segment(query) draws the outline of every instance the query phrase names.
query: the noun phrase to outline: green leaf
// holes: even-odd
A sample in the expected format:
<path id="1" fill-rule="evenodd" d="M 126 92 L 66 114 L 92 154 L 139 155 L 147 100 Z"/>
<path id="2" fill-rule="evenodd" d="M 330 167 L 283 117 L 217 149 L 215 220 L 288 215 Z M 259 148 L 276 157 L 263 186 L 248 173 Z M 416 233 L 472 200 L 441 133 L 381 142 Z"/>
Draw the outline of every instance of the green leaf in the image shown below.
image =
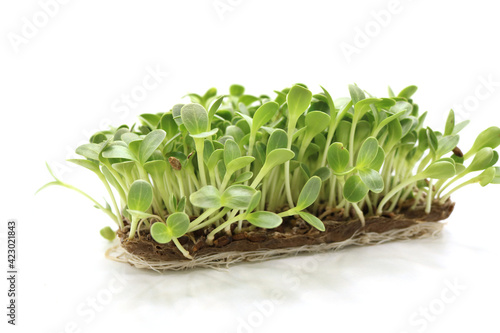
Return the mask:
<path id="1" fill-rule="evenodd" d="M 175 211 L 178 212 L 184 212 L 186 203 L 186 198 L 184 195 L 179 201 L 175 208 Z"/>
<path id="2" fill-rule="evenodd" d="M 460 139 L 458 135 L 450 135 L 448 136 L 444 136 L 438 139 L 438 148 L 436 154 L 438 157 L 448 153 L 452 151 L 457 145 Z"/>
<path id="3" fill-rule="evenodd" d="M 96 133 L 91 137 L 89 141 L 92 143 L 98 144 L 106 141 L 107 139 L 106 135 L 102 133 Z M 113 140 L 119 140 L 122 134 L 128 132 L 128 129 L 123 128 L 118 130 L 117 131 L 114 136 Z"/>
<path id="4" fill-rule="evenodd" d="M 238 102 L 243 104 L 246 106 L 248 106 L 252 104 L 257 101 L 259 101 L 259 98 L 251 95 L 243 95 L 239 97 Z"/>
<path id="5" fill-rule="evenodd" d="M 227 96 L 221 96 L 213 103 L 208 112 L 208 116 L 209 122 L 210 124 L 212 121 L 214 116 L 220 107 L 223 101 L 223 99 Z"/>
<path id="6" fill-rule="evenodd" d="M 305 212 L 299 212 L 299 216 L 305 221 L 312 226 L 320 231 L 325 231 L 325 226 L 323 222 L 320 219 L 313 215 L 309 213 Z"/>
<path id="7" fill-rule="evenodd" d="M 100 173 L 99 164 L 90 160 L 76 159 L 68 159 L 67 161 L 83 167 L 98 174 Z"/>
<path id="8" fill-rule="evenodd" d="M 370 136 L 371 130 L 371 125 L 368 121 L 362 120 L 357 123 L 355 132 L 354 143 L 354 151 L 359 151 L 360 148 L 363 142 Z M 353 151 L 352 148 L 351 151 Z"/>
<path id="9" fill-rule="evenodd" d="M 455 125 L 455 114 L 453 110 L 450 110 L 445 126 L 444 136 L 448 136 L 452 134 L 453 134 L 454 129 Z"/>
<path id="10" fill-rule="evenodd" d="M 351 123 L 345 120 L 340 120 L 339 124 L 335 133 L 335 141 L 342 143 L 345 147 L 349 142 L 349 135 L 352 125 Z"/>
<path id="11" fill-rule="evenodd" d="M 102 156 L 105 158 L 121 158 L 131 160 L 136 160 L 136 158 L 129 149 L 129 148 L 113 143 L 105 148 L 102 152 Z"/>
<path id="12" fill-rule="evenodd" d="M 243 156 L 235 159 L 229 162 L 226 167 L 227 171 L 227 173 L 232 174 L 237 171 L 243 168 L 252 163 L 255 159 L 255 157 L 251 156 Z"/>
<path id="13" fill-rule="evenodd" d="M 191 103 L 183 106 L 181 110 L 181 116 L 183 124 L 191 135 L 195 135 L 206 132 L 208 129 L 209 122 L 208 121 L 208 116 L 207 112 L 203 106 L 195 103 Z"/>
<path id="14" fill-rule="evenodd" d="M 90 143 L 86 144 L 84 144 L 80 146 L 76 149 L 76 153 L 87 158 L 95 160 L 99 160 L 99 155 L 101 151 L 102 147 L 100 144 Z"/>
<path id="15" fill-rule="evenodd" d="M 360 101 L 366 98 L 364 93 L 358 86 L 350 84 L 348 87 L 351 98 L 353 105 L 355 105 Z"/>
<path id="16" fill-rule="evenodd" d="M 115 239 L 116 235 L 116 233 L 108 226 L 103 228 L 100 231 L 101 236 L 106 239 L 110 241 L 112 241 Z"/>
<path id="17" fill-rule="evenodd" d="M 167 169 L 167 162 L 163 160 L 153 160 L 155 161 L 150 161 L 144 164 L 144 168 L 147 172 L 153 176 L 153 179 L 157 179 L 162 178 Z"/>
<path id="18" fill-rule="evenodd" d="M 383 128 L 393 121 L 402 116 L 407 112 L 406 110 L 402 110 L 382 120 L 373 131 L 373 135 L 375 135 L 379 133 Z"/>
<path id="19" fill-rule="evenodd" d="M 454 129 L 452 134 L 457 134 L 470 123 L 470 120 L 466 120 L 459 123 L 454 126 Z"/>
<path id="20" fill-rule="evenodd" d="M 311 111 L 313 112 L 308 112 L 305 118 L 306 132 L 308 136 L 313 137 L 325 130 L 329 126 L 330 122 L 330 116 L 324 112 L 318 111 Z"/>
<path id="21" fill-rule="evenodd" d="M 302 189 L 299 196 L 295 209 L 299 211 L 304 210 L 315 202 L 319 194 L 321 187 L 322 182 L 320 178 L 316 176 L 312 176 L 306 183 Z"/>
<path id="22" fill-rule="evenodd" d="M 133 161 L 128 161 L 124 162 L 121 162 L 112 164 L 112 167 L 122 175 L 131 175 L 132 171 L 136 165 L 137 164 Z"/>
<path id="23" fill-rule="evenodd" d="M 388 135 L 384 147 L 386 152 L 390 152 L 391 149 L 401 140 L 402 136 L 402 129 L 401 125 L 399 121 L 393 121 L 388 124 L 387 129 L 388 127 Z"/>
<path id="24" fill-rule="evenodd" d="M 145 138 L 142 141 L 139 147 L 139 160 L 141 164 L 145 163 L 153 153 L 160 145 L 166 137 L 166 131 L 158 129 L 147 134 Z M 104 157 L 104 152 L 103 155 Z"/>
<path id="25" fill-rule="evenodd" d="M 308 89 L 303 87 L 299 85 L 294 85 L 290 90 L 287 95 L 288 112 L 291 119 L 297 120 L 308 108 L 312 99 L 312 93 Z"/>
<path id="26" fill-rule="evenodd" d="M 232 185 L 225 190 L 221 197 L 221 204 L 222 206 L 234 209 L 245 209 L 248 207 L 253 195 L 254 195 L 255 191 L 256 190 L 251 187 L 243 185 Z"/>
<path id="27" fill-rule="evenodd" d="M 131 186 L 128 194 L 127 203 L 129 209 L 139 211 L 146 212 L 150 207 L 152 203 L 153 199 L 153 190 L 150 184 L 143 180 L 136 180 Z"/>
<path id="28" fill-rule="evenodd" d="M 241 141 L 245 135 L 245 134 L 241 128 L 237 126 L 233 125 L 231 125 L 226 128 L 226 135 L 230 136 L 234 138 L 235 142 L 241 142 Z"/>
<path id="29" fill-rule="evenodd" d="M 265 144 L 261 142 L 257 142 L 256 147 L 255 145 L 255 150 L 253 153 L 253 155 L 259 163 L 264 164 L 264 163 L 266 159 L 266 146 Z"/>
<path id="30" fill-rule="evenodd" d="M 417 86 L 411 85 L 402 90 L 398 95 L 398 97 L 402 97 L 408 99 L 410 99 L 412 96 L 417 90 L 418 89 Z"/>
<path id="31" fill-rule="evenodd" d="M 425 178 L 442 179 L 446 179 L 452 177 L 456 174 L 455 164 L 448 161 L 438 160 L 427 167 L 421 174 Z"/>
<path id="32" fill-rule="evenodd" d="M 208 89 L 202 98 L 203 101 L 205 102 L 209 101 L 209 100 L 217 95 L 217 89 L 213 87 L 209 89 Z"/>
<path id="33" fill-rule="evenodd" d="M 217 163 L 216 172 L 218 172 L 220 178 L 223 179 L 225 177 L 226 171 L 226 167 L 223 161 L 221 160 Z"/>
<path id="34" fill-rule="evenodd" d="M 490 127 L 478 135 L 471 149 L 464 156 L 465 159 L 472 157 L 475 153 L 486 147 L 492 148 L 494 149 L 500 145 L 500 128 L 496 127 Z"/>
<path id="35" fill-rule="evenodd" d="M 276 102 L 271 101 L 264 104 L 257 109 L 254 114 L 252 123 L 251 128 L 251 133 L 255 133 L 263 126 L 272 119 L 278 110 L 279 106 Z"/>
<path id="36" fill-rule="evenodd" d="M 165 131 L 168 138 L 172 138 L 173 136 L 179 132 L 178 126 L 177 125 L 173 117 L 172 113 L 164 113 L 160 119 L 159 128 Z"/>
<path id="37" fill-rule="evenodd" d="M 150 230 L 152 238 L 158 243 L 163 244 L 165 244 L 171 241 L 172 237 L 168 230 L 167 226 L 163 223 L 161 222 L 157 222 L 152 225 Z"/>
<path id="38" fill-rule="evenodd" d="M 432 153 L 435 155 L 437 151 L 438 147 L 438 140 L 436 135 L 432 129 L 428 127 L 426 131 L 427 138 L 429 147 Z"/>
<path id="39" fill-rule="evenodd" d="M 364 183 L 358 175 L 353 175 L 347 179 L 344 185 L 344 192 L 343 190 L 344 198 L 348 201 L 354 203 L 361 201 L 368 193 L 369 189 Z"/>
<path id="40" fill-rule="evenodd" d="M 318 176 L 321 180 L 323 182 L 327 180 L 331 177 L 332 173 L 330 169 L 327 167 L 320 167 L 322 168 L 318 168 L 313 174 L 313 176 Z"/>
<path id="41" fill-rule="evenodd" d="M 256 191 L 253 195 L 246 210 L 247 213 L 251 213 L 258 205 L 260 203 L 261 197 L 261 191 Z"/>
<path id="42" fill-rule="evenodd" d="M 329 147 L 327 155 L 328 164 L 332 169 L 334 173 L 338 174 L 343 172 L 346 168 L 349 162 L 349 154 L 348 150 L 344 148 L 343 144 L 339 142 L 335 142 Z"/>
<path id="43" fill-rule="evenodd" d="M 331 119 L 331 121 L 335 120 L 336 116 L 337 109 L 335 108 L 335 104 L 331 96 L 327 90 L 322 86 L 320 86 L 326 98 L 326 101 L 328 105 Z"/>
<path id="44" fill-rule="evenodd" d="M 253 123 L 253 119 L 249 116 L 243 113 L 239 112 L 236 113 L 243 118 L 248 124 L 249 127 L 251 127 Z"/>
<path id="45" fill-rule="evenodd" d="M 494 167 L 495 171 L 495 175 L 491 183 L 494 184 L 500 184 L 500 167 Z"/>
<path id="46" fill-rule="evenodd" d="M 483 170 L 492 166 L 497 162 L 499 157 L 497 152 L 491 148 L 485 147 L 480 150 L 474 157 L 473 161 L 471 163 L 467 168 L 467 172 L 471 172 Z"/>
<path id="47" fill-rule="evenodd" d="M 237 176 L 233 183 L 242 183 L 249 180 L 253 177 L 253 172 L 249 171 L 241 173 L 239 176 Z"/>
<path id="48" fill-rule="evenodd" d="M 285 131 L 281 129 L 276 129 L 271 134 L 267 143 L 266 151 L 266 155 L 270 155 L 268 154 L 275 149 L 286 148 L 288 143 L 288 139 L 287 135 Z"/>
<path id="49" fill-rule="evenodd" d="M 385 160 L 385 153 L 383 149 L 384 148 L 378 147 L 378 151 L 376 156 L 372 162 L 369 166 L 369 168 L 375 170 L 375 171 L 379 171 L 383 164 Z"/>
<path id="50" fill-rule="evenodd" d="M 215 149 L 212 141 L 207 139 L 208 140 L 204 140 L 204 146 L 203 155 L 203 159 L 205 164 L 209 162 L 208 161 Z"/>
<path id="51" fill-rule="evenodd" d="M 244 94 L 245 89 L 242 85 L 236 84 L 234 84 L 230 86 L 229 90 L 231 95 L 234 96 L 238 97 Z"/>
<path id="52" fill-rule="evenodd" d="M 278 227 L 282 222 L 282 218 L 276 214 L 266 211 L 260 211 L 251 213 L 246 216 L 247 221 L 256 226 L 262 228 L 270 229 Z"/>
<path id="53" fill-rule="evenodd" d="M 241 153 L 240 149 L 238 145 L 234 140 L 230 139 L 225 142 L 224 151 L 224 162 L 226 166 L 232 161 L 240 157 Z"/>
<path id="54" fill-rule="evenodd" d="M 362 181 L 369 189 L 370 190 L 375 193 L 379 193 L 383 191 L 384 187 L 384 182 L 382 176 L 376 171 L 372 169 L 368 168 L 361 168 L 363 169 L 359 169 L 359 175 Z"/>
<path id="55" fill-rule="evenodd" d="M 407 135 L 411 135 L 413 134 L 409 132 L 417 126 L 417 123 L 418 121 L 415 117 L 411 116 L 407 117 L 409 118 L 401 119 L 400 122 L 402 129 L 402 136 L 404 140 Z"/>
<path id="56" fill-rule="evenodd" d="M 154 114 L 141 114 L 139 117 L 140 120 L 147 126 L 152 129 L 156 129 L 160 120 L 160 118 L 158 115 Z"/>
<path id="57" fill-rule="evenodd" d="M 390 86 L 388 86 L 388 94 L 390 98 L 395 97 L 395 94 Z"/>
<path id="58" fill-rule="evenodd" d="M 125 133 L 121 135 L 121 140 L 127 144 L 129 146 L 132 141 L 143 140 L 135 133 Z"/>
<path id="59" fill-rule="evenodd" d="M 353 122 L 357 122 L 358 121 L 370 110 L 372 106 L 384 101 L 382 99 L 372 98 L 367 98 L 369 99 L 364 99 L 358 102 L 354 105 L 354 111 Z"/>
<path id="60" fill-rule="evenodd" d="M 496 172 L 495 168 L 493 167 L 489 167 L 479 175 L 476 177 L 480 185 L 483 187 L 493 182 L 495 178 Z"/>
<path id="61" fill-rule="evenodd" d="M 365 140 L 360 149 L 358 154 L 356 166 L 362 168 L 371 164 L 376 157 L 378 153 L 378 147 L 379 149 L 378 141 L 375 137 L 370 137 Z"/>
<path id="62" fill-rule="evenodd" d="M 195 192 L 190 195 L 190 202 L 195 206 L 202 208 L 209 209 L 213 208 L 214 209 L 220 208 L 222 206 L 221 201 L 221 196 L 219 190 L 213 186 L 209 185 L 203 187 L 199 190 Z"/>
<path id="63" fill-rule="evenodd" d="M 211 155 L 206 164 L 207 164 L 207 168 L 210 170 L 214 170 L 218 162 L 223 159 L 224 151 L 223 149 L 216 149 Z"/>
<path id="64" fill-rule="evenodd" d="M 216 134 L 219 130 L 218 128 L 214 128 L 214 129 L 197 134 L 190 134 L 191 137 L 196 138 L 207 138 L 212 136 Z"/>
<path id="65" fill-rule="evenodd" d="M 278 165 L 283 164 L 288 161 L 292 159 L 295 155 L 296 154 L 292 151 L 287 149 L 276 149 L 272 151 L 267 156 L 264 164 L 263 169 L 265 168 L 268 170 L 270 170 Z"/>
<path id="66" fill-rule="evenodd" d="M 184 235 L 187 231 L 189 227 L 190 220 L 187 214 L 180 212 L 176 212 L 168 216 L 166 223 L 167 228 L 167 232 L 169 233 L 172 238 L 178 238 Z"/>
<path id="67" fill-rule="evenodd" d="M 173 106 L 172 111 L 172 115 L 174 120 L 178 126 L 182 125 L 183 123 L 181 115 L 181 111 L 184 104 L 177 104 Z"/>

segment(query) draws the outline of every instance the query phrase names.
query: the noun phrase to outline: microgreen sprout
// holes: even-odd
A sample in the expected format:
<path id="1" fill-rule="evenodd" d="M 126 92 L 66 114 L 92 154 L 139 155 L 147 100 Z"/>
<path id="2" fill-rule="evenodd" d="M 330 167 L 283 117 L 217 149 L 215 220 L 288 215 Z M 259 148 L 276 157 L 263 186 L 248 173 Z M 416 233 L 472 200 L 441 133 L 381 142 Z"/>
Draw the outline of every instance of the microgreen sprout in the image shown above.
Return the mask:
<path id="1" fill-rule="evenodd" d="M 111 203 L 102 204 L 81 190 L 58 179 L 48 168 L 55 180 L 43 186 L 58 185 L 77 191 L 93 201 L 95 207 L 106 213 L 131 240 L 140 236 L 141 230 L 148 230 L 155 241 L 161 244 L 172 242 L 187 259 L 192 257 L 179 239 L 186 236 L 191 240 L 196 230 L 205 229 L 206 243 L 211 245 L 219 233 L 232 234 L 261 228 L 270 229 L 279 227 L 285 219 L 301 219 L 323 233 L 327 227 L 317 216 L 329 210 L 341 211 L 346 221 L 357 219 L 364 225 L 367 217 L 421 206 L 429 214 L 433 205 L 442 205 L 459 189 L 472 184 L 500 184 L 500 167 L 494 167 L 500 157 L 495 150 L 500 144 L 500 127 L 491 127 L 482 132 L 464 155 L 458 147 L 460 132 L 469 121 L 456 124 L 453 109 L 449 114 L 442 133 L 423 125 L 427 112 L 421 114 L 412 97 L 418 88 L 409 85 L 396 96 L 390 88 L 388 98 L 375 98 L 355 85 L 349 85 L 348 97 L 333 99 L 326 89 L 314 95 L 303 83 L 276 92 L 276 97 L 247 95 L 241 85 L 231 85 L 228 95 L 219 95 L 214 87 L 202 95 L 189 94 L 192 103 L 174 105 L 168 112 L 140 115 L 138 123 L 131 127 L 124 125 L 94 134 L 87 143 L 75 149 L 82 158 L 69 161 L 92 171 L 103 184 Z M 100 230 L 103 237 L 112 241 L 117 235 L 109 226 Z"/>

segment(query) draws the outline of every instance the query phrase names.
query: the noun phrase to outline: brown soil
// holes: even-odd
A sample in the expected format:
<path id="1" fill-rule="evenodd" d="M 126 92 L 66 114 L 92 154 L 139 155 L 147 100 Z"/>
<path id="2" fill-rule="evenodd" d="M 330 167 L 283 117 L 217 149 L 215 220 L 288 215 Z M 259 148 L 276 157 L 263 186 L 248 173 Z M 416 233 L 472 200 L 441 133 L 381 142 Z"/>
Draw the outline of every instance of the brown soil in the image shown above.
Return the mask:
<path id="1" fill-rule="evenodd" d="M 216 253 L 250 251 L 269 249 L 291 248 L 326 243 L 331 243 L 344 241 L 352 237 L 358 237 L 362 234 L 370 232 L 381 233 L 396 229 L 404 229 L 420 222 L 438 222 L 449 217 L 453 210 L 455 204 L 449 200 L 443 205 L 439 205 L 436 201 L 432 206 L 432 211 L 426 215 L 422 207 L 412 210 L 407 209 L 411 202 L 404 206 L 399 213 L 388 213 L 381 216 L 366 217 L 366 223 L 363 228 L 359 220 L 347 220 L 342 217 L 342 211 L 333 212 L 323 218 L 326 229 L 323 233 L 309 225 L 299 218 L 285 218 L 281 226 L 274 229 L 262 229 L 258 228 L 252 231 L 247 231 L 229 236 L 222 232 L 218 233 L 213 245 L 209 246 L 205 241 L 205 236 L 213 229 L 194 231 L 194 240 L 184 236 L 179 239 L 180 243 L 190 252 L 193 257 Z M 153 240 L 148 229 L 140 230 L 140 236 L 129 241 L 128 236 L 129 226 L 127 225 L 123 231 L 118 231 L 122 246 L 128 252 L 147 260 L 170 261 L 187 260 L 172 242 L 165 244 L 160 244 Z"/>

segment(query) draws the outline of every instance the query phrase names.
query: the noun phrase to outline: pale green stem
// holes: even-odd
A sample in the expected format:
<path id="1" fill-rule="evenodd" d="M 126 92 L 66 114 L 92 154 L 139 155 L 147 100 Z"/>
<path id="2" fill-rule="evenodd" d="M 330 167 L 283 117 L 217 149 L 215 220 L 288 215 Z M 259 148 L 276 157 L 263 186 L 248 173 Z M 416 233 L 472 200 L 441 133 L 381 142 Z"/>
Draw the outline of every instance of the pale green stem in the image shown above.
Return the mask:
<path id="1" fill-rule="evenodd" d="M 366 226 L 365 225 L 365 219 L 364 214 L 357 204 L 356 203 L 352 203 L 352 207 L 353 206 L 355 211 L 357 215 L 360 220 L 362 227 Z"/>
<path id="2" fill-rule="evenodd" d="M 194 140 L 195 142 L 197 159 L 198 163 L 198 167 L 202 186 L 207 186 L 207 182 L 206 178 L 204 162 L 203 158 L 204 148 L 204 139 L 196 138 Z"/>
<path id="3" fill-rule="evenodd" d="M 417 174 L 422 172 L 432 159 L 432 155 L 429 151 L 429 154 L 424 157 L 419 165 L 418 169 L 417 170 Z"/>
<path id="4" fill-rule="evenodd" d="M 459 185 L 458 185 L 447 193 L 447 194 L 440 199 L 440 204 L 444 204 L 446 201 L 453 193 L 467 185 L 475 183 L 477 183 L 477 179 L 473 178 L 469 180 Z"/>
<path id="5" fill-rule="evenodd" d="M 350 132 L 349 147 L 349 153 L 350 151 L 349 160 L 349 166 L 353 166 L 353 162 L 355 153 L 354 148 L 354 140 L 356 127 L 357 123 L 357 119 L 354 119 L 353 117 L 353 119 Z"/>
<path id="6" fill-rule="evenodd" d="M 205 228 L 206 227 L 221 219 L 221 218 L 230 210 L 226 208 L 224 209 L 216 215 L 208 220 L 195 226 L 189 228 L 188 231 L 189 232 L 190 232 Z"/>
<path id="7" fill-rule="evenodd" d="M 402 193 L 400 190 L 394 197 L 392 201 L 391 205 L 388 210 L 390 211 L 394 211 L 396 207 L 399 202 L 399 198 L 400 198 Z"/>
<path id="8" fill-rule="evenodd" d="M 132 217 L 132 218 L 129 235 L 128 239 L 133 239 L 135 235 L 137 228 L 137 227 L 139 220 L 137 217 L 133 216 Z"/>
<path id="9" fill-rule="evenodd" d="M 467 170 L 464 170 L 462 173 L 456 176 L 447 183 L 440 189 L 438 193 L 437 192 L 438 197 L 442 195 L 442 194 L 449 186 L 462 178 L 468 174 Z"/>
<path id="10" fill-rule="evenodd" d="M 172 240 L 181 253 L 187 258 L 189 259 L 193 259 L 193 258 L 190 254 L 180 243 L 177 238 L 173 238 Z"/>
<path id="11" fill-rule="evenodd" d="M 210 233 L 207 237 L 207 241 L 206 239 L 207 244 L 212 245 L 215 235 L 220 231 L 229 226 L 233 223 L 239 220 L 240 218 L 239 214 L 238 216 L 228 219 L 228 220 L 221 224 L 211 232 Z"/>
<path id="12" fill-rule="evenodd" d="M 402 204 L 406 200 L 413 190 L 413 186 L 409 186 L 405 192 L 403 194 L 400 199 L 400 203 Z"/>
<path id="13" fill-rule="evenodd" d="M 104 165 L 113 176 L 116 180 L 119 186 L 119 188 L 117 188 L 117 190 L 122 200 L 122 201 L 126 202 L 127 201 L 127 197 L 125 193 L 126 188 L 127 189 L 126 185 L 123 180 L 115 169 L 111 167 L 111 165 L 104 164 Z"/>
<path id="14" fill-rule="evenodd" d="M 386 203 L 396 194 L 402 189 L 407 186 L 417 181 L 422 178 L 418 175 L 411 177 L 403 181 L 399 184 L 397 185 L 390 191 L 384 196 L 379 205 L 377 211 L 377 215 L 381 215 L 383 211 L 383 209 Z"/>
<path id="15" fill-rule="evenodd" d="M 425 210 L 426 214 L 429 214 L 431 211 L 431 207 L 433 199 L 432 193 L 433 191 L 433 185 L 432 180 L 429 180 L 429 187 L 428 191 L 426 207 Z"/>
<path id="16" fill-rule="evenodd" d="M 294 206 L 291 190 L 290 177 L 290 161 L 286 161 L 284 169 L 285 175 L 285 189 L 286 197 L 288 202 L 289 208 L 293 208 Z M 290 118 L 288 121 L 288 136 L 287 149 L 291 149 L 293 138 L 293 136 L 296 124 L 296 120 L 292 121 Z"/>
<path id="17" fill-rule="evenodd" d="M 248 150 L 247 152 L 247 156 L 252 156 L 253 152 L 253 147 L 255 144 L 255 135 L 250 135 L 249 142 Z M 250 171 L 251 165 L 250 163 L 245 169 L 245 173 L 246 172 Z M 246 186 L 248 183 L 248 181 L 246 181 L 245 184 Z"/>
<path id="18" fill-rule="evenodd" d="M 100 178 L 104 185 L 111 199 L 114 208 L 116 212 L 116 220 L 120 229 L 123 229 L 123 222 L 121 217 L 121 213 L 120 209 L 119 209 L 115 198 L 111 188 L 109 184 L 103 174 L 98 174 L 99 179 Z"/>
<path id="19" fill-rule="evenodd" d="M 415 201 L 411 207 L 410 210 L 414 210 L 420 201 L 421 198 L 424 192 L 425 191 L 423 191 L 419 189 L 419 190 L 415 198 Z"/>
<path id="20" fill-rule="evenodd" d="M 210 208 L 212 209 L 208 209 L 199 216 L 194 220 L 190 222 L 189 228 L 188 232 L 192 231 L 192 229 L 209 217 L 211 215 L 220 209 L 221 208 Z"/>
<path id="21" fill-rule="evenodd" d="M 369 215 L 373 215 L 374 213 L 373 208 L 374 210 L 373 204 L 370 197 L 370 195 L 369 193 L 366 197 L 366 202 L 368 207 L 369 213 L 368 211 Z"/>
<path id="22" fill-rule="evenodd" d="M 56 185 L 62 186 L 75 191 L 79 193 L 87 198 L 92 201 L 95 205 L 97 207 L 105 213 L 110 217 L 116 222 L 118 221 L 118 217 L 104 207 L 98 202 L 89 195 L 83 191 L 71 185 L 64 183 L 60 181 L 57 181 L 52 184 L 58 184 Z M 120 224 L 117 225 L 120 227 Z"/>
<path id="23" fill-rule="evenodd" d="M 336 181 L 337 177 L 334 175 L 332 175 L 330 180 L 330 188 L 328 202 L 328 207 L 331 208 L 334 206 L 334 201 L 336 204 L 336 194 L 335 196 L 336 188 Z"/>
<path id="24" fill-rule="evenodd" d="M 338 209 L 339 209 L 345 206 L 346 202 L 346 201 L 344 197 L 336 207 Z"/>

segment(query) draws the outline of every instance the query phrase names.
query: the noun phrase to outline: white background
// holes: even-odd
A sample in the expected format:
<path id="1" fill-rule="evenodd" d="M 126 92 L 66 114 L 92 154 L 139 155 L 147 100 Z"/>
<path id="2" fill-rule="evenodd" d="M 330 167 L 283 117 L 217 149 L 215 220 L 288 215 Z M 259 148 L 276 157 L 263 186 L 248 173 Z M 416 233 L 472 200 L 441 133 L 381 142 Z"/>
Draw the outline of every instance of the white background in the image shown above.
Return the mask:
<path id="1" fill-rule="evenodd" d="M 367 1 L 273 1 L 257 0 L 125 1 L 69 1 L 54 8 L 54 1 L 2 1 L 0 8 L 0 41 L 1 183 L 0 218 L 4 234 L 8 217 L 19 219 L 19 271 L 18 326 L 8 332 L 127 332 L 147 330 L 197 332 L 297 332 L 311 331 L 362 332 L 499 332 L 498 314 L 500 309 L 498 187 L 470 187 L 453 197 L 458 206 L 439 239 L 392 243 L 373 247 L 347 249 L 340 252 L 239 265 L 226 271 L 202 270 L 162 274 L 138 270 L 103 258 L 107 243 L 97 232 L 111 221 L 82 197 L 61 188 L 51 188 L 34 197 L 35 190 L 50 179 L 44 161 L 54 166 L 64 179 L 101 198 L 105 192 L 87 171 L 68 166 L 64 161 L 71 151 L 93 132 L 105 128 L 106 124 L 132 123 L 138 114 L 166 111 L 187 92 L 202 92 L 214 85 L 224 94 L 232 82 L 245 85 L 250 94 L 268 93 L 301 81 L 317 92 L 321 83 L 336 97 L 347 95 L 347 84 L 354 82 L 374 95 L 384 95 L 389 84 L 397 91 L 412 83 L 421 87 L 415 97 L 422 110 L 429 110 L 428 124 L 439 130 L 450 107 L 454 107 L 460 120 L 471 119 L 471 124 L 462 134 L 461 148 L 468 149 L 479 131 L 491 125 L 500 125 L 500 60 L 498 6 L 492 1 Z M 122 96 L 139 89 L 149 70 L 160 70 L 159 83 L 132 107 L 123 107 Z M 1 278 L 1 325 L 6 326 L 6 280 Z M 2 268 L 6 265 L 5 234 L 2 240 Z M 424 318 L 418 311 L 431 307 L 431 317 Z M 50 17 L 43 13 L 43 3 L 49 3 Z M 450 290 L 449 284 L 459 284 L 457 291 Z"/>

